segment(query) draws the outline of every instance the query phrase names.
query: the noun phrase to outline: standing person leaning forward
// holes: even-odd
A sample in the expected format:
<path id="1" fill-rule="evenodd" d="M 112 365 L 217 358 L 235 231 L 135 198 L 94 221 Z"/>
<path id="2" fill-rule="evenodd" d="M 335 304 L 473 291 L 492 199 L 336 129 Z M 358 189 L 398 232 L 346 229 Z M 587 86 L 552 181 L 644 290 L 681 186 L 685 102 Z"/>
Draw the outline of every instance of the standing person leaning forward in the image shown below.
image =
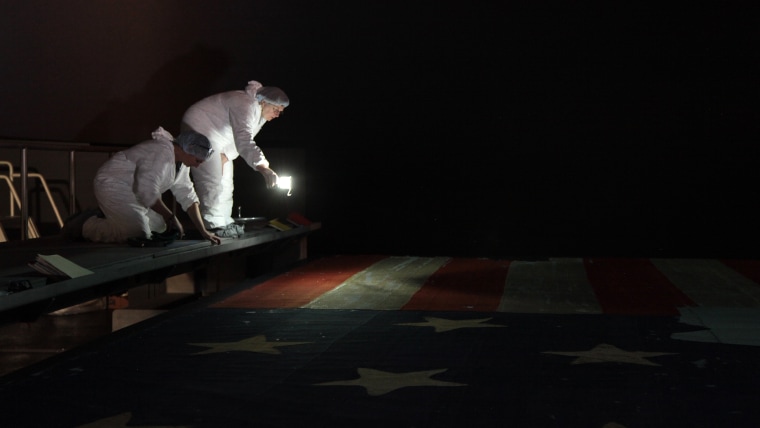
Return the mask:
<path id="1" fill-rule="evenodd" d="M 212 158 L 198 166 L 191 169 L 192 178 L 200 200 L 200 208 L 205 226 L 223 237 L 234 237 L 243 234 L 243 228 L 235 223 L 232 217 L 233 203 L 233 160 L 241 155 L 250 167 L 262 174 L 269 189 L 276 185 L 278 176 L 271 168 L 263 152 L 254 139 L 264 124 L 278 117 L 289 104 L 288 96 L 279 87 L 265 86 L 256 81 L 250 81 L 244 90 L 228 91 L 209 96 L 195 103 L 185 112 L 182 120 L 181 129 L 199 132 L 208 138 L 214 151 Z"/>
<path id="2" fill-rule="evenodd" d="M 175 140 L 170 133 L 160 127 L 152 133 L 152 138 L 115 154 L 99 168 L 94 181 L 94 191 L 100 210 L 85 211 L 67 221 L 63 229 L 63 236 L 73 240 L 83 239 L 95 242 L 114 243 L 127 242 L 130 238 L 152 239 L 154 233 L 160 233 L 174 229 L 180 238 L 184 236 L 183 225 L 163 202 L 162 195 L 169 189 L 204 239 L 216 244 L 221 242 L 220 238 L 204 228 L 199 208 L 199 201 L 189 174 L 189 168 L 200 165 L 210 157 L 213 152 L 206 137 L 194 132 L 183 132 Z"/>

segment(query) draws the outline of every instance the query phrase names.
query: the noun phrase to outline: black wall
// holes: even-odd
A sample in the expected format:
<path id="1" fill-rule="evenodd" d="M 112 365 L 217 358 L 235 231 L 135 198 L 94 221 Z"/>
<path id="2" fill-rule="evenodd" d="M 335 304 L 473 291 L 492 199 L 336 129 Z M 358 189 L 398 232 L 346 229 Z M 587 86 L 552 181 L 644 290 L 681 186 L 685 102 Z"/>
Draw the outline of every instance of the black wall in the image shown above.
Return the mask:
<path id="1" fill-rule="evenodd" d="M 315 251 L 522 257 L 588 255 L 703 256 L 750 257 L 757 254 L 757 135 L 758 17 L 750 2 L 552 2 L 328 1 L 79 1 L 61 2 L 31 1 L 0 5 L 0 137 L 129 144 L 143 140 L 159 124 L 176 133 L 183 110 L 193 102 L 214 92 L 243 88 L 250 79 L 284 88 L 293 102 L 283 117 L 265 125 L 256 140 L 265 151 L 297 151 L 303 156 L 303 170 L 294 174 L 305 187 L 304 214 L 325 226 L 314 238 Z M 235 197 L 268 200 L 254 174 Z"/>

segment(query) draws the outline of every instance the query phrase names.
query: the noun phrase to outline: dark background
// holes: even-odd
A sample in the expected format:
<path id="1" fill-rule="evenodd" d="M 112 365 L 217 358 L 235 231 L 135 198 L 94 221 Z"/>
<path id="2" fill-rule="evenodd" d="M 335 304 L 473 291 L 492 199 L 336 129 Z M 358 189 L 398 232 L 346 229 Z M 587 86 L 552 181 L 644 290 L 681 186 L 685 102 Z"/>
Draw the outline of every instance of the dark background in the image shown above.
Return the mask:
<path id="1" fill-rule="evenodd" d="M 753 2 L 665 2 L 551 1 L 469 2 L 411 1 L 109 1 L 79 0 L 60 2 L 31 0 L 0 5 L 0 137 L 131 145 L 143 140 L 159 125 L 177 133 L 182 112 L 193 102 L 212 93 L 244 88 L 248 79 L 283 88 L 293 102 L 282 117 L 266 125 L 256 138 L 278 172 L 295 168 L 297 208 L 324 227 L 310 242 L 314 252 L 503 257 L 595 256 L 757 257 L 757 133 L 758 17 Z M 244 215 L 256 215 L 289 208 L 282 196 L 264 191 L 262 178 L 238 166 L 236 198 L 246 202 Z"/>

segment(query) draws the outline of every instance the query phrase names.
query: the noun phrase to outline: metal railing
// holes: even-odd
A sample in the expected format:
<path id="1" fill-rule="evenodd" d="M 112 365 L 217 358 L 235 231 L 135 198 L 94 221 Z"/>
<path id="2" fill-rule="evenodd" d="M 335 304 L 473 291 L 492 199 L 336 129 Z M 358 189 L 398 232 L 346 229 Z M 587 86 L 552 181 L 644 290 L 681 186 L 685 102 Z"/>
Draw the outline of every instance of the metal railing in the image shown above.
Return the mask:
<path id="1" fill-rule="evenodd" d="M 29 173 L 28 164 L 28 151 L 35 150 L 50 152 L 55 151 L 68 152 L 69 176 L 69 212 L 73 213 L 76 209 L 76 154 L 82 152 L 105 153 L 113 153 L 125 149 L 127 146 L 101 145 L 86 143 L 0 139 L 0 149 L 20 149 L 20 164 L 18 173 L 13 172 L 12 164 L 4 161 L 0 162 L 10 165 L 9 172 L 10 187 L 13 188 L 13 178 L 20 178 L 20 189 L 17 204 L 20 210 L 20 236 L 22 241 L 30 238 L 29 213 L 29 195 L 28 182 L 29 178 L 41 178 L 39 174 Z M 58 223 L 62 226 L 63 222 L 56 208 L 46 184 L 43 184 L 53 207 Z M 11 211 L 14 206 L 14 201 L 11 202 Z M 33 231 L 30 235 L 35 235 L 37 231 Z M 11 193 L 15 193 L 15 188 Z"/>
<path id="2" fill-rule="evenodd" d="M 0 175 L 8 185 L 11 199 L 10 200 L 10 215 L 15 216 L 15 208 L 21 208 L 21 202 L 13 184 L 14 179 L 20 177 L 21 173 L 15 173 L 13 165 L 11 162 L 0 160 L 0 165 L 3 165 L 8 168 L 8 175 L 0 174 Z M 53 199 L 52 194 L 46 180 L 42 174 L 38 173 L 28 173 L 28 178 L 34 178 L 39 180 L 47 197 L 55 216 L 59 226 L 63 227 L 63 220 L 57 207 Z M 28 226 L 32 227 L 33 223 L 30 221 Z"/>

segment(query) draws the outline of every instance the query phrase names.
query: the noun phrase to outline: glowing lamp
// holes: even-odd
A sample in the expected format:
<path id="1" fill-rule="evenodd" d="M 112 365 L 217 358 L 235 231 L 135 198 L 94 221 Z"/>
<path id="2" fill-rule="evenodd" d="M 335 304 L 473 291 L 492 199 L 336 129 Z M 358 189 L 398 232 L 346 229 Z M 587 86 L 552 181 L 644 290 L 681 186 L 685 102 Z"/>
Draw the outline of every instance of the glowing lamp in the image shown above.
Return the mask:
<path id="1" fill-rule="evenodd" d="M 288 190 L 287 196 L 291 196 L 292 186 L 292 177 L 290 176 L 278 176 L 277 181 L 277 187 Z"/>

